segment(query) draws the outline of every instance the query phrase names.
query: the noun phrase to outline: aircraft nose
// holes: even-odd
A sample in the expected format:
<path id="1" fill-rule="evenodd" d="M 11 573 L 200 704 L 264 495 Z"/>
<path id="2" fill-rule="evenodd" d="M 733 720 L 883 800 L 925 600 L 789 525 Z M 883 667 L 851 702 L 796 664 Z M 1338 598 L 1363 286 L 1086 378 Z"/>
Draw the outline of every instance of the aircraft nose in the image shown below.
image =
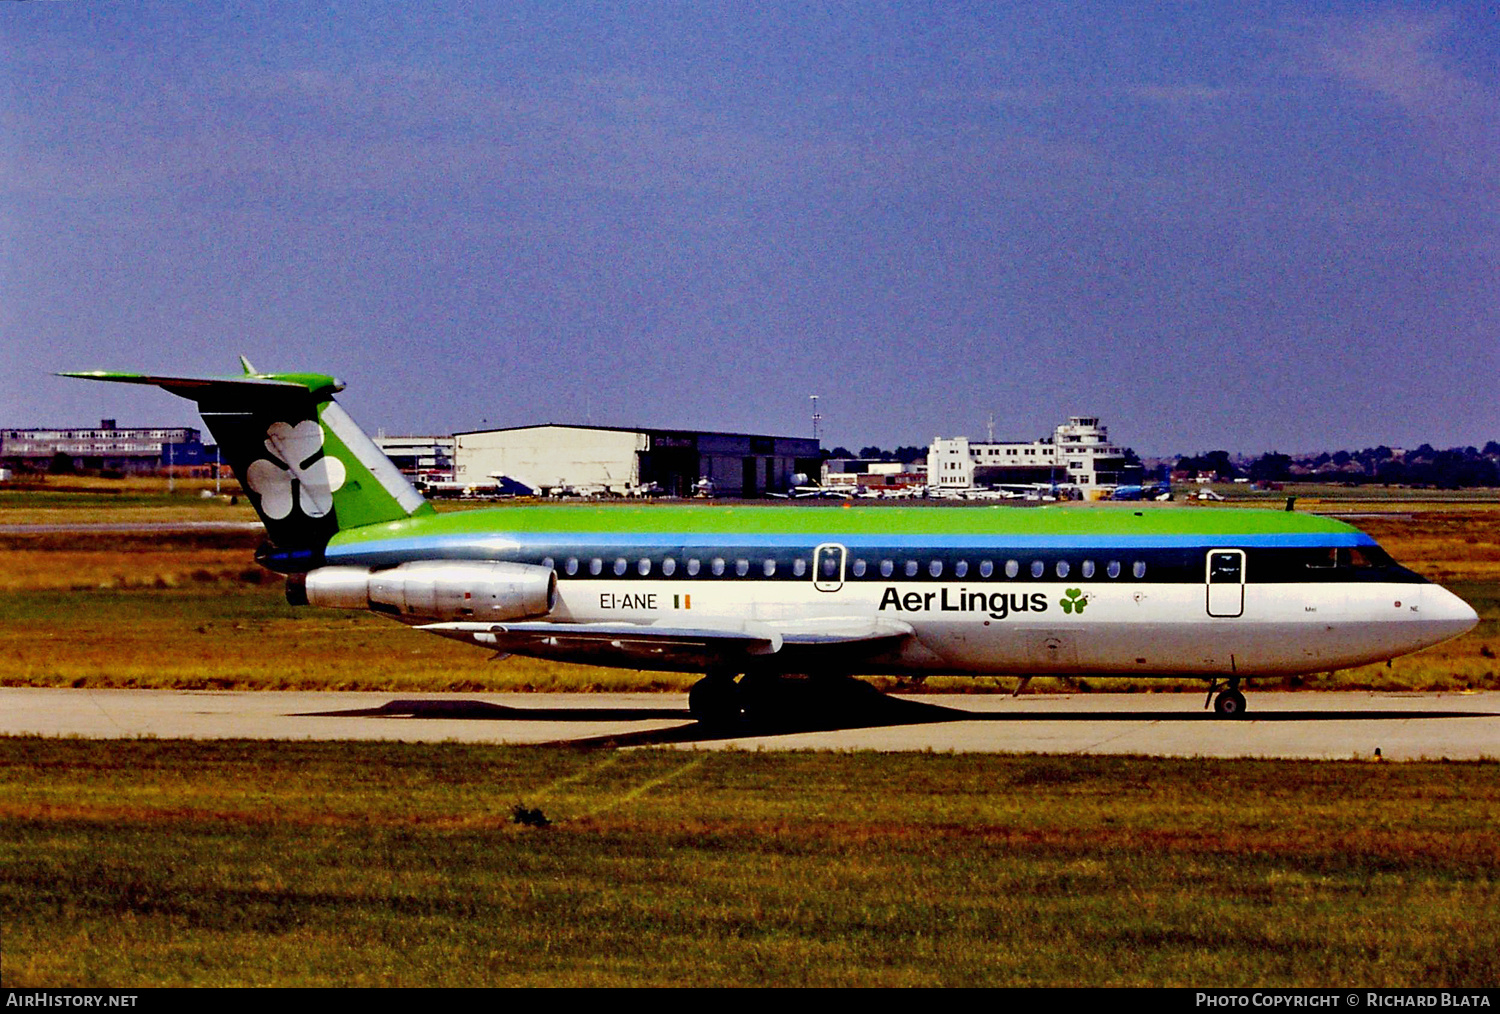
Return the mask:
<path id="1" fill-rule="evenodd" d="M 1432 644 L 1464 634 L 1476 626 L 1479 620 L 1477 612 L 1466 602 L 1451 592 L 1437 585 L 1428 585 L 1423 588 L 1421 622 L 1432 638 Z"/>

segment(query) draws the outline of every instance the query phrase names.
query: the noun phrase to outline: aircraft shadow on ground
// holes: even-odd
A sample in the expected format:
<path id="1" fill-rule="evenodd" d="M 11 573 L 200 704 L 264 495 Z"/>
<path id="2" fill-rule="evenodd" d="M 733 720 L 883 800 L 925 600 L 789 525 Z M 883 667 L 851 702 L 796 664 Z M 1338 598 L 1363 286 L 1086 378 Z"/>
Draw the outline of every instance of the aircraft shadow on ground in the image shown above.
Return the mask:
<path id="1" fill-rule="evenodd" d="M 306 713 L 299 717 L 361 717 L 381 719 L 470 720 L 516 722 L 623 722 L 665 720 L 684 722 L 674 727 L 557 741 L 570 746 L 584 748 L 686 743 L 884 727 L 961 722 L 1142 722 L 1185 723 L 1225 721 L 1211 711 L 1109 711 L 1078 708 L 1058 712 L 1010 711 L 978 712 L 890 696 L 856 679 L 824 678 L 766 680 L 746 700 L 746 714 L 736 723 L 708 725 L 694 721 L 682 707 L 573 708 L 559 707 L 516 707 L 475 700 L 396 699 L 376 708 Z M 1258 722 L 1367 721 L 1495 717 L 1489 712 L 1386 709 L 1359 711 L 1328 711 L 1251 712 L 1244 720 Z"/>

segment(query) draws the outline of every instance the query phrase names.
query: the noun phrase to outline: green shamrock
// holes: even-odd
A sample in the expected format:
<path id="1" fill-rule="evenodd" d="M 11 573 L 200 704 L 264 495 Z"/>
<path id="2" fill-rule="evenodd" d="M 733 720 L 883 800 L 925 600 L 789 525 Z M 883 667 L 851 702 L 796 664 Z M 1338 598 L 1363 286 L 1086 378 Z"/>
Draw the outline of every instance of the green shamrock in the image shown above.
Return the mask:
<path id="1" fill-rule="evenodd" d="M 1060 605 L 1065 613 L 1082 613 L 1087 603 L 1087 598 L 1083 597 L 1081 590 L 1077 588 L 1068 588 L 1065 597 L 1060 600 Z"/>

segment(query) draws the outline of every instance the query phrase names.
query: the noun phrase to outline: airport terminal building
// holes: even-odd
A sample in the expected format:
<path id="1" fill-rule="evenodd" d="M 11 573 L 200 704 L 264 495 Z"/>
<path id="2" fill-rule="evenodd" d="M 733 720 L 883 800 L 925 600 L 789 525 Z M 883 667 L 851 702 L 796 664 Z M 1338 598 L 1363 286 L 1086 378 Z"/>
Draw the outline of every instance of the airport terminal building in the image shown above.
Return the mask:
<path id="1" fill-rule="evenodd" d="M 139 473 L 186 466 L 198 466 L 213 463 L 212 447 L 205 448 L 199 429 L 191 427 L 119 427 L 114 419 L 102 419 L 98 427 L 0 429 L 0 462 L 18 470 L 46 472 L 60 455 L 68 460 L 75 469 Z"/>
<path id="2" fill-rule="evenodd" d="M 1124 449 L 1109 442 L 1107 430 L 1095 416 L 1073 416 L 1048 436 L 1032 442 L 971 442 L 965 437 L 935 438 L 928 451 L 928 483 L 931 488 L 960 489 L 1008 484 L 1054 484 L 1087 487 L 1120 484 L 1126 463 Z"/>
<path id="3" fill-rule="evenodd" d="M 716 496 L 753 498 L 792 487 L 796 474 L 817 475 L 822 461 L 817 439 L 704 431 L 549 424 L 457 433 L 454 438 L 454 478 L 458 483 L 485 484 L 503 475 L 544 494 L 565 489 L 631 495 L 652 489 L 669 495 L 690 496 L 701 478 L 710 481 Z"/>

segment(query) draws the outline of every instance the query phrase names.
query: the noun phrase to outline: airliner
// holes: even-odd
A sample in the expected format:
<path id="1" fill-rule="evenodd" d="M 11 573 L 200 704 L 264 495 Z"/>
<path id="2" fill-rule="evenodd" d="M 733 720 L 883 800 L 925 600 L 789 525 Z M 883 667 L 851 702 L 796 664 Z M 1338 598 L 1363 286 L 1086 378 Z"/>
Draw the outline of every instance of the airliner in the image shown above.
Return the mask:
<path id="1" fill-rule="evenodd" d="M 437 514 L 333 398 L 344 385 L 323 374 L 260 373 L 242 359 L 243 375 L 208 379 L 88 371 L 64 376 L 156 386 L 195 402 L 268 532 L 257 561 L 284 576 L 292 603 L 372 611 L 422 630 L 508 655 L 703 675 L 689 691 L 689 711 L 703 724 L 734 723 L 757 681 L 780 675 L 1080 675 L 1202 678 L 1219 716 L 1243 716 L 1242 680 L 1321 672 L 1388 660 L 1461 635 L 1477 624 L 1476 612 L 1458 597 L 1398 564 L 1367 535 L 1337 520 L 1293 512 L 1124 504 L 939 507 L 741 505 L 515 506 Z"/>

